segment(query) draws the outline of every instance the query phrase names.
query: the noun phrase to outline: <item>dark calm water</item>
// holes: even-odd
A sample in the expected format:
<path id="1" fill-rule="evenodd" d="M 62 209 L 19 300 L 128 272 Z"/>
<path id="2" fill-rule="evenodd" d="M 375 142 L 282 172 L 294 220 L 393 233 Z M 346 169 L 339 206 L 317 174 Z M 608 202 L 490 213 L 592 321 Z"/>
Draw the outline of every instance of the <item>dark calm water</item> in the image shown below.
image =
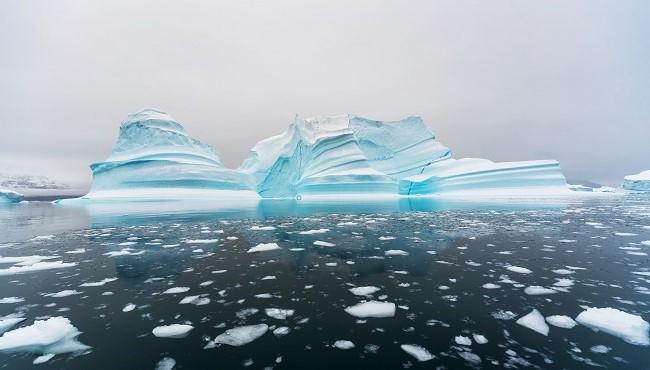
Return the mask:
<path id="1" fill-rule="evenodd" d="M 599 366 L 614 369 L 650 369 L 650 347 L 628 343 L 619 337 L 581 325 L 568 329 L 550 325 L 547 337 L 515 322 L 535 308 L 544 316 L 565 315 L 574 318 L 587 307 L 613 307 L 650 321 L 650 277 L 637 272 L 650 272 L 650 224 L 650 197 L 613 197 L 548 203 L 500 204 L 445 203 L 421 200 L 366 204 L 297 204 L 293 202 L 274 202 L 250 206 L 170 205 L 67 207 L 38 202 L 0 208 L 0 256 L 57 256 L 43 261 L 61 261 L 75 265 L 58 269 L 0 275 L 0 298 L 16 297 L 20 302 L 0 304 L 0 316 L 26 318 L 10 330 L 52 317 L 63 316 L 82 333 L 76 339 L 91 349 L 57 355 L 40 365 L 32 362 L 43 353 L 30 348 L 0 353 L 0 367 L 7 369 L 51 368 L 56 369 L 155 369 L 174 364 L 176 369 L 268 369 L 535 368 L 577 369 Z M 206 345 L 229 328 L 266 323 L 268 330 L 260 337 L 242 346 Z M 358 318 L 344 309 L 369 300 L 396 304 L 393 317 Z M 182 338 L 155 337 L 153 328 L 172 324 L 189 324 L 194 328 Z M 432 359 L 422 362 L 402 349 L 403 343 L 422 346 Z M 249 249 L 263 243 L 277 243 L 279 249 L 248 254 Z M 354 295 L 349 289 L 364 286 L 379 288 L 368 296 Z M 535 285 L 550 289 L 552 294 L 530 295 L 524 289 Z M 288 309 L 284 318 L 268 308 Z M 516 272 L 508 266 L 529 269 L 529 273 Z M 10 268 L 15 262 L 4 262 L 0 269 Z M 182 293 L 162 293 L 173 287 Z"/>

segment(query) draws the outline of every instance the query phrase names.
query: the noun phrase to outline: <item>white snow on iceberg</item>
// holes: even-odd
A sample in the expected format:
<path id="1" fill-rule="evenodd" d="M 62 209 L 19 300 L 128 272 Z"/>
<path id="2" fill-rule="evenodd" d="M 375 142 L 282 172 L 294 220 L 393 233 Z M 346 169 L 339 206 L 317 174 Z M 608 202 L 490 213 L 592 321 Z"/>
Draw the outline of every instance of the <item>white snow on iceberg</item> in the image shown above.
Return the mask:
<path id="1" fill-rule="evenodd" d="M 617 309 L 608 307 L 606 308 L 589 308 L 579 314 L 575 320 L 582 325 L 616 336 L 631 344 L 645 346 L 650 346 L 650 324 L 640 316 L 627 313 Z"/>

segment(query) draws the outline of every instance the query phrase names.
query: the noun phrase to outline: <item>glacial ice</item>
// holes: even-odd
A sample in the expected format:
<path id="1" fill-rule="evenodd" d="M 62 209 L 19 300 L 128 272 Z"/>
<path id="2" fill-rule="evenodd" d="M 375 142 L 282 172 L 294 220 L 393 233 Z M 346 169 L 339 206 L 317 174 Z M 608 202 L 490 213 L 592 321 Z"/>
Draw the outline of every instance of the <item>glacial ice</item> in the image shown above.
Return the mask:
<path id="1" fill-rule="evenodd" d="M 58 354 L 70 352 L 74 352 L 86 350 L 90 347 L 79 342 L 76 337 L 81 334 L 76 327 L 74 327 L 66 317 L 52 317 L 46 320 L 36 320 L 32 325 L 23 327 L 6 332 L 0 338 L 0 351 L 11 352 L 28 352 L 38 354 Z"/>
<path id="2" fill-rule="evenodd" d="M 231 197 L 240 198 L 258 198 L 253 189 L 252 179 L 248 175 L 224 167 L 216 151 L 210 146 L 190 137 L 182 126 L 166 113 L 153 109 L 145 109 L 129 116 L 121 124 L 118 138 L 108 159 L 91 165 L 93 176 L 91 191 L 80 199 L 99 200 L 123 200 L 197 198 L 203 199 Z"/>
<path id="3" fill-rule="evenodd" d="M 189 136 L 181 125 L 166 113 L 153 109 L 146 109 L 131 115 L 121 124 L 119 136 L 110 156 L 105 161 L 92 164 L 93 180 L 90 192 L 80 199 L 92 200 L 193 199 L 238 199 L 283 198 L 371 197 L 457 194 L 500 195 L 526 194 L 543 195 L 569 192 L 558 162 L 553 160 L 496 163 L 485 159 L 470 158 L 454 159 L 449 148 L 440 143 L 420 117 L 411 117 L 392 122 L 377 121 L 351 115 L 295 119 L 284 133 L 259 141 L 252 149 L 249 156 L 238 169 L 226 169 L 213 148 Z M 61 200 L 62 204 L 79 200 Z"/>
<path id="4" fill-rule="evenodd" d="M 24 200 L 24 196 L 22 194 L 8 189 L 0 188 L 0 204 L 7 203 L 16 203 L 20 202 Z"/>
<path id="5" fill-rule="evenodd" d="M 625 176 L 622 186 L 623 189 L 634 191 L 650 191 L 650 170 L 646 170 L 637 174 Z"/>
<path id="6" fill-rule="evenodd" d="M 631 344 L 645 346 L 650 346 L 650 324 L 640 316 L 628 313 L 611 307 L 603 308 L 597 308 L 593 307 L 585 310 L 578 315 L 575 320 L 582 325 L 616 336 Z"/>

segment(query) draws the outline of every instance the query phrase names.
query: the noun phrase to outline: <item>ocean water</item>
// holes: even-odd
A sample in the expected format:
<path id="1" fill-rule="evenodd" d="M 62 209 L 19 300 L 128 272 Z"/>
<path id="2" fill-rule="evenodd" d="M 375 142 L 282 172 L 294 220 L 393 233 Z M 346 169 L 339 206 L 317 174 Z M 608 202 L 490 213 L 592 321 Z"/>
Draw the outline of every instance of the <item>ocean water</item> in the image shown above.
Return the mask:
<path id="1" fill-rule="evenodd" d="M 510 204 L 484 204 L 419 200 L 372 203 L 326 203 L 266 202 L 255 205 L 160 203 L 69 207 L 40 202 L 0 207 L 0 303 L 0 318 L 25 318 L 7 332 L 53 317 L 65 317 L 80 333 L 75 339 L 90 348 L 39 357 L 57 351 L 45 343 L 11 348 L 10 340 L 0 341 L 0 369 L 171 369 L 248 369 L 553 368 L 570 369 L 600 367 L 615 369 L 650 369 L 650 347 L 642 344 L 644 329 L 625 328 L 629 315 L 620 323 L 607 315 L 615 329 L 597 331 L 585 323 L 567 329 L 548 324 L 522 325 L 517 321 L 535 309 L 543 316 L 563 315 L 574 319 L 589 307 L 612 308 L 650 321 L 650 198 L 629 196 Z M 190 325 L 192 329 L 169 338 L 153 335 L 154 328 L 174 324 Z M 249 327 L 238 346 L 222 344 L 226 330 Z M 360 317 L 354 306 L 371 301 L 381 317 Z M 8 257 L 37 256 L 18 261 Z M 26 338 L 34 342 L 34 332 Z"/>

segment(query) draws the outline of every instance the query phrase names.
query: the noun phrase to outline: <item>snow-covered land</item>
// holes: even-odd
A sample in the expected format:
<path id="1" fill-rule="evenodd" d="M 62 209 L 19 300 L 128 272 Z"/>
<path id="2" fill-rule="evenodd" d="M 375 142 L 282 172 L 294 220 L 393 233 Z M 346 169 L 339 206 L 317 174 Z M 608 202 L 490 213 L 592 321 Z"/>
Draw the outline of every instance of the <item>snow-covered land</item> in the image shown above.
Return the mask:
<path id="1" fill-rule="evenodd" d="M 449 148 L 437 141 L 433 133 L 419 117 L 410 117 L 394 122 L 375 121 L 350 115 L 296 119 L 284 133 L 261 141 L 252 148 L 249 158 L 236 170 L 225 168 L 213 148 L 189 136 L 181 125 L 164 112 L 152 109 L 146 109 L 128 117 L 121 125 L 118 139 L 107 161 L 92 164 L 93 181 L 90 193 L 80 199 L 104 200 L 109 199 L 185 199 L 190 198 L 211 199 L 333 197 L 367 197 L 459 194 L 498 195 L 526 194 L 541 195 L 567 193 L 566 181 L 556 160 L 496 163 L 485 159 L 470 158 L 454 159 Z"/>
<path id="2" fill-rule="evenodd" d="M 622 186 L 623 189 L 635 191 L 650 191 L 650 170 L 646 170 L 637 174 L 625 176 Z"/>
<path id="3" fill-rule="evenodd" d="M 16 203 L 21 202 L 24 198 L 23 194 L 8 189 L 0 188 L 0 204 L 5 203 Z"/>

